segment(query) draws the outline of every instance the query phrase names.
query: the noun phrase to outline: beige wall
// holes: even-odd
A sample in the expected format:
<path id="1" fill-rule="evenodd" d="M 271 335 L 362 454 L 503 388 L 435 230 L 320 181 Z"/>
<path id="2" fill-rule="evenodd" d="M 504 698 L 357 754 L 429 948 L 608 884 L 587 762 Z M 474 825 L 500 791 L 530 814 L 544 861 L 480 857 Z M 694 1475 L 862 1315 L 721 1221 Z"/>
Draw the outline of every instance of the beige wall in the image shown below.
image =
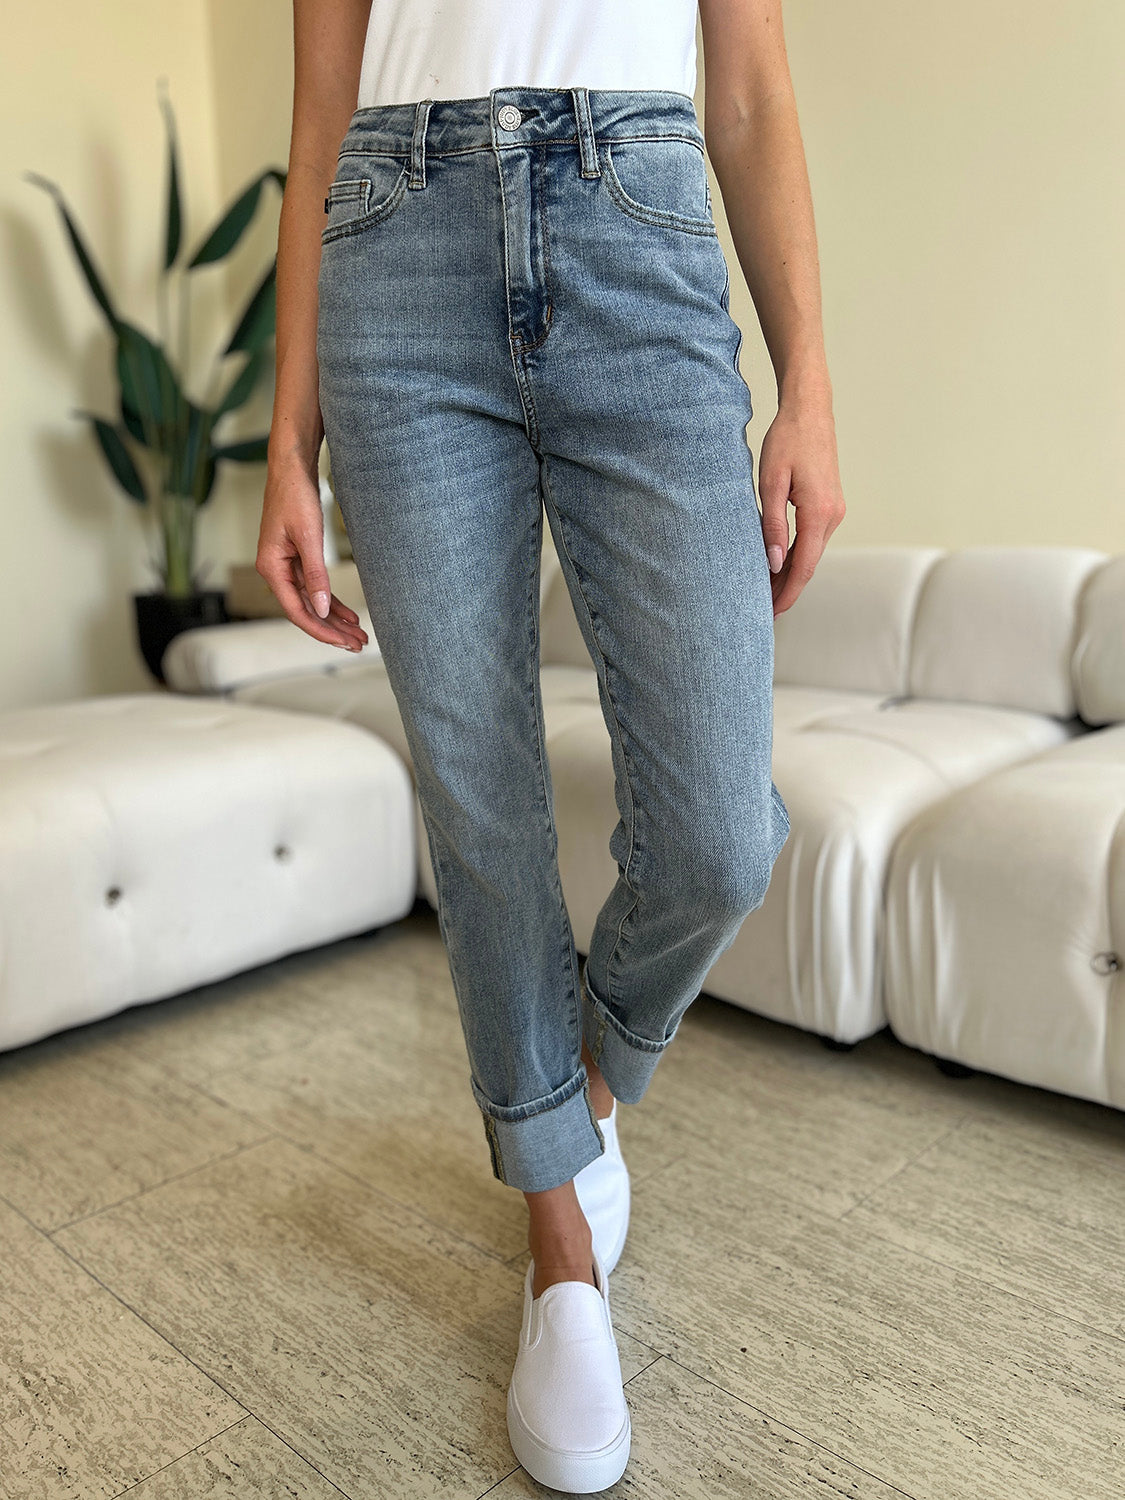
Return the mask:
<path id="1" fill-rule="evenodd" d="M 1125 10 L 1098 0 L 1046 7 L 1014 0 L 950 0 L 927 5 L 886 0 L 784 0 L 785 30 L 813 191 L 821 258 L 825 324 L 847 517 L 833 539 L 842 543 L 1056 544 L 1125 551 L 1125 205 L 1121 163 L 1125 140 Z M 748 431 L 755 457 L 777 406 L 772 374 L 743 281 L 732 290 L 732 312 L 747 331 L 742 364 L 756 413 Z"/>
<path id="2" fill-rule="evenodd" d="M 152 588 L 157 580 L 147 560 L 158 544 L 141 511 L 128 502 L 109 476 L 87 425 L 69 414 L 78 407 L 114 416 L 113 342 L 78 270 L 52 199 L 21 175 L 31 169 L 58 183 L 121 313 L 154 333 L 158 327 L 155 288 L 164 223 L 165 139 L 157 83 L 165 78 L 179 128 L 181 181 L 187 207 L 186 240 L 196 246 L 236 187 L 267 160 L 286 165 L 287 127 L 261 146 L 255 88 L 269 89 L 252 36 L 238 38 L 239 55 L 252 59 L 248 77 L 237 80 L 229 59 L 216 68 L 206 0 L 149 0 L 99 5 L 60 0 L 48 7 L 25 6 L 7 26 L 0 61 L 0 234 L 0 324 L 4 329 L 0 434 L 6 461 L 0 508 L 6 541 L 0 609 L 0 708 L 152 686 L 136 648 L 131 593 Z M 244 243 L 229 273 L 222 265 L 193 273 L 189 390 L 202 395 L 215 350 L 231 329 L 231 311 L 266 265 L 276 239 L 277 193 L 272 195 L 253 249 Z M 222 586 L 230 559 L 252 557 L 258 528 L 248 500 L 263 471 L 227 469 L 201 519 L 199 562 L 213 561 L 204 585 Z M 234 436 L 268 424 L 269 401 L 261 399 Z M 289 43 L 288 6 L 268 6 L 284 52 Z M 291 77 L 281 77 L 278 88 L 291 92 Z"/>
<path id="3" fill-rule="evenodd" d="M 1034 8 L 1012 0 L 921 6 L 882 0 L 785 0 L 785 25 L 814 192 L 847 519 L 835 537 L 842 542 L 1036 542 L 1125 550 L 1123 422 L 1125 205 L 1119 185 L 1125 96 L 1118 86 L 1125 49 L 1125 13 L 1101 0 Z M 1 57 L 0 316 L 5 332 L 1 423 L 7 470 L 0 500 L 6 539 L 0 642 L 0 707 L 150 686 L 134 645 L 131 592 L 152 586 L 141 516 L 118 492 L 72 406 L 111 412 L 110 341 L 78 274 L 50 200 L 20 176 L 29 167 L 60 182 L 124 310 L 154 329 L 153 267 L 161 238 L 165 162 L 156 81 L 166 76 L 178 120 L 193 243 L 240 186 L 267 164 L 286 165 L 292 88 L 291 8 L 286 0 L 122 0 L 95 7 L 64 0 L 48 8 L 21 7 Z M 230 266 L 195 281 L 196 354 L 209 357 L 276 244 L 276 196 Z M 228 563 L 254 557 L 263 470 L 228 468 L 202 521 L 200 557 L 215 561 L 207 582 L 222 585 Z M 723 225 L 733 267 L 732 311 L 746 330 L 742 363 L 756 406 L 749 433 L 755 456 L 775 408 L 770 365 Z M 264 391 L 239 427 L 247 435 L 268 421 L 269 393 Z"/>

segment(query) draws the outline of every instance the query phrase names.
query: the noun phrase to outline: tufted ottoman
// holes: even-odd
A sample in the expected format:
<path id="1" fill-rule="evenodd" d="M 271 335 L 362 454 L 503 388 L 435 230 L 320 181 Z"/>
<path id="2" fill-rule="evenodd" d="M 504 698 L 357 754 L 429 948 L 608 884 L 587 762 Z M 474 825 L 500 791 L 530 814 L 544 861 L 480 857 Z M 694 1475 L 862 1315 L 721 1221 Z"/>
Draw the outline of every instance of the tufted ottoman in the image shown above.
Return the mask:
<path id="1" fill-rule="evenodd" d="M 412 778 L 396 751 L 355 724 L 303 713 L 155 692 L 102 697 L 0 713 L 0 1051 L 139 1003 L 162 998 L 293 952 L 397 920 L 412 908 L 418 879 Z"/>

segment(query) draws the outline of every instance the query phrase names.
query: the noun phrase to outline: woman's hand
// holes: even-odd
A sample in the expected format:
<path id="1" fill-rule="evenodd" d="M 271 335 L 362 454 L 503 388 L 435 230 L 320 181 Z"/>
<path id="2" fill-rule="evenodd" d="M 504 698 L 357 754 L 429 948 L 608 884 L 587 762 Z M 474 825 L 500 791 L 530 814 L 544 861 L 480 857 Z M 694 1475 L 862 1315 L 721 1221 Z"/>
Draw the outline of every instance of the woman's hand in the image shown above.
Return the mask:
<path id="1" fill-rule="evenodd" d="M 834 423 L 830 406 L 816 401 L 787 405 L 783 402 L 761 445 L 759 460 L 759 489 L 761 500 L 763 533 L 770 565 L 774 617 L 788 609 L 797 599 L 819 562 L 828 539 L 846 516 L 838 466 Z M 790 503 L 794 506 L 796 533 L 792 547 L 788 547 L 789 530 L 786 506 Z M 780 566 L 775 572 L 773 563 L 780 560 Z"/>
<path id="2" fill-rule="evenodd" d="M 369 639 L 359 623 L 359 616 L 330 592 L 329 578 L 324 559 L 324 520 L 317 476 L 296 459 L 269 463 L 255 567 L 279 602 L 288 618 L 314 638 L 358 653 Z"/>

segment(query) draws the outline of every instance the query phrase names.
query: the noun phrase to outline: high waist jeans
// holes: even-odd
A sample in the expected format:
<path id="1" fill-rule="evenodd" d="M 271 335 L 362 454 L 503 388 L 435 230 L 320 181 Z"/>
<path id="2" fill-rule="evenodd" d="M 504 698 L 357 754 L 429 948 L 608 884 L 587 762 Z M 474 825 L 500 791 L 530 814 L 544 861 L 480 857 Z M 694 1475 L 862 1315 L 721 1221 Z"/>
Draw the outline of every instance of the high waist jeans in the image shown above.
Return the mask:
<path id="1" fill-rule="evenodd" d="M 771 776 L 773 637 L 771 590 L 746 434 L 752 401 L 736 362 L 742 334 L 728 313 L 729 269 L 713 221 L 702 134 L 691 97 L 677 92 L 508 86 L 486 96 L 358 108 L 349 123 L 325 206 L 317 336 L 321 408 L 336 489 L 374 629 L 408 739 L 439 900 L 438 916 L 495 1178 L 527 1192 L 565 1183 L 604 1149 L 579 1049 L 583 1036 L 616 1099 L 637 1103 L 712 965 L 763 899 L 790 820 Z M 561 885 L 539 675 L 539 564 L 544 510 L 592 662 L 611 746 L 619 820 L 608 841 L 619 874 L 600 911 L 581 970 Z"/>

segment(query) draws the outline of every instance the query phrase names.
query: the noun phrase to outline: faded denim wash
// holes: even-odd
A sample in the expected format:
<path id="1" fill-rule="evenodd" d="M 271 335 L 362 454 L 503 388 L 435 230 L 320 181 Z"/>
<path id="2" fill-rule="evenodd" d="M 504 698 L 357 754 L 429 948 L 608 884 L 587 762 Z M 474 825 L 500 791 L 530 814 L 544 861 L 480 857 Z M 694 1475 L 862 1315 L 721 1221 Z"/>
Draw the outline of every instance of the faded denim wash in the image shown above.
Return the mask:
<path id="1" fill-rule="evenodd" d="M 336 492 L 413 762 L 439 899 L 438 914 L 495 1178 L 527 1192 L 565 1183 L 604 1150 L 579 1049 L 583 1034 L 615 1097 L 637 1103 L 712 965 L 764 898 L 790 819 L 771 777 L 773 622 L 770 580 L 746 437 L 751 395 L 736 365 L 742 334 L 728 312 L 729 270 L 716 231 L 695 102 L 681 92 L 511 86 L 480 97 L 357 108 L 349 124 L 325 206 L 317 336 L 320 399 Z M 619 820 L 608 841 L 619 875 L 602 908 L 581 971 L 562 891 L 539 679 L 539 563 L 544 510 L 592 661 L 611 742 Z"/>

